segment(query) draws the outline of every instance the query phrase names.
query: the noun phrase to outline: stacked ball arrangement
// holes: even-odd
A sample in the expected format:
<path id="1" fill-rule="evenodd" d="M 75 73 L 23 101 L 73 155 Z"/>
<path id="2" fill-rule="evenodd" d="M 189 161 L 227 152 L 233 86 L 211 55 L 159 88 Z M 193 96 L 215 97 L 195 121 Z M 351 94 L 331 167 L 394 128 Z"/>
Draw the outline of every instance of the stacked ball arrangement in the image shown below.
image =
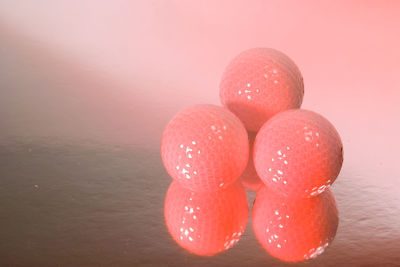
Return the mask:
<path id="1" fill-rule="evenodd" d="M 338 225 L 338 213 L 335 199 L 329 188 L 338 176 L 343 162 L 343 146 L 339 135 L 333 125 L 321 115 L 309 110 L 300 109 L 304 93 L 303 78 L 296 64 L 282 52 L 268 48 L 256 48 L 242 52 L 225 68 L 220 85 L 220 98 L 224 108 L 213 105 L 197 105 L 181 111 L 169 122 L 163 134 L 161 145 L 161 155 L 166 170 L 174 180 L 167 194 L 164 210 L 167 227 L 170 233 L 178 244 L 193 253 L 208 256 L 229 249 L 240 239 L 246 226 L 244 214 L 249 211 L 243 187 L 257 192 L 252 213 L 252 222 L 255 234 L 260 243 L 271 255 L 284 261 L 296 262 L 316 257 L 333 241 Z"/>

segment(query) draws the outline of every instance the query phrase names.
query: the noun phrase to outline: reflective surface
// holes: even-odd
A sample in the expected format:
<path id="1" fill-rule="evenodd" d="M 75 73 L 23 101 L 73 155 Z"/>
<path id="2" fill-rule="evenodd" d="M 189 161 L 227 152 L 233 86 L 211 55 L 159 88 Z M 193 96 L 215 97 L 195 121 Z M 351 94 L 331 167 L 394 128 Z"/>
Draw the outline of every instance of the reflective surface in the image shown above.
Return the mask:
<path id="1" fill-rule="evenodd" d="M 341 135 L 345 151 L 342 171 L 331 188 L 336 198 L 340 219 L 335 239 L 322 255 L 302 266 L 396 266 L 400 261 L 400 169 L 398 164 L 400 101 L 399 64 L 400 60 L 399 15 L 400 6 L 396 1 L 336 2 L 256 1 L 251 5 L 246 1 L 203 1 L 182 3 L 149 1 L 83 1 L 78 4 L 72 1 L 26 1 L 22 7 L 20 1 L 2 0 L 0 7 L 0 266 L 281 266 L 285 264 L 267 254 L 255 237 L 249 215 L 245 231 L 235 246 L 212 257 L 197 256 L 180 247 L 169 234 L 164 219 L 164 200 L 171 181 L 161 162 L 160 143 L 162 132 L 172 116 L 184 108 L 199 103 L 219 104 L 218 85 L 224 68 L 233 56 L 249 47 L 266 46 L 280 49 L 292 57 L 303 74 L 305 89 L 303 107 L 318 112 L 331 121 Z M 247 192 L 250 215 L 256 193 Z"/>
<path id="2" fill-rule="evenodd" d="M 263 265 L 280 266 L 284 264 L 268 255 L 257 241 L 249 218 L 246 229 L 237 245 L 225 252 L 210 258 L 205 258 L 191 254 L 176 244 L 168 232 L 164 220 L 164 199 L 171 180 L 163 168 L 158 149 L 143 149 L 126 146 L 115 146 L 92 142 L 71 142 L 64 140 L 47 138 L 29 141 L 14 140 L 2 141 L 0 149 L 2 177 L 0 182 L 1 208 L 0 232 L 2 239 L 0 246 L 2 265 L 56 265 L 62 263 L 66 265 L 123 265 L 156 266 L 161 264 L 174 265 L 199 265 L 210 264 L 218 266 L 254 266 Z M 306 266 L 349 264 L 387 264 L 394 266 L 398 261 L 399 213 L 398 198 L 390 197 L 389 189 L 376 186 L 358 184 L 359 176 L 349 175 L 345 170 L 333 186 L 340 214 L 340 224 L 335 239 L 326 251 Z M 251 209 L 255 192 L 248 192 L 248 202 Z"/>

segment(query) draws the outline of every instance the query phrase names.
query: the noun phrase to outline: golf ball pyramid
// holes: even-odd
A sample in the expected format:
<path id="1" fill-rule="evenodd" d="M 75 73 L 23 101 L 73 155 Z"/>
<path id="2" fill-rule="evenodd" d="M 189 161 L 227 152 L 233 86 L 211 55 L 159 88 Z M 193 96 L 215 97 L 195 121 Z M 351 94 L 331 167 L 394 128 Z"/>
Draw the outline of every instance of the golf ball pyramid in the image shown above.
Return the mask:
<path id="1" fill-rule="evenodd" d="M 257 192 L 252 212 L 252 223 L 255 235 L 262 246 L 270 255 L 283 261 L 296 262 L 312 259 L 323 253 L 335 237 L 339 221 L 338 211 L 333 193 L 329 189 L 339 175 L 343 161 L 343 147 L 341 139 L 334 126 L 323 116 L 310 110 L 300 109 L 304 94 L 303 78 L 296 64 L 285 53 L 269 48 L 254 48 L 242 52 L 229 63 L 222 76 L 219 93 L 223 107 L 212 105 L 196 105 L 183 110 L 173 117 L 164 130 L 161 142 L 161 157 L 166 170 L 173 181 L 168 190 L 164 204 L 164 213 L 166 225 L 170 234 L 177 244 L 192 253 L 203 256 L 211 256 L 227 250 L 236 244 L 243 235 L 249 210 L 245 188 Z"/>

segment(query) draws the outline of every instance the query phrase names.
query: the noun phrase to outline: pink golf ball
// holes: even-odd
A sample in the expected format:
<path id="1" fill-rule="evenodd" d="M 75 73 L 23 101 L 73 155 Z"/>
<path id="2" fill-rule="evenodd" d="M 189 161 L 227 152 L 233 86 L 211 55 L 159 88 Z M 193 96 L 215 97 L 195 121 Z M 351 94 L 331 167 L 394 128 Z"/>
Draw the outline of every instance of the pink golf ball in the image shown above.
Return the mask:
<path id="1" fill-rule="evenodd" d="M 249 153 L 248 135 L 242 123 L 235 115 L 225 108 L 213 105 L 198 105 L 188 108 L 180 112 L 169 122 L 164 131 L 161 144 L 161 154 L 164 165 L 169 175 L 183 186 L 194 191 L 214 191 L 225 187 L 231 184 L 238 179 L 244 170 L 248 161 Z"/>
<path id="2" fill-rule="evenodd" d="M 255 169 L 252 155 L 255 137 L 256 137 L 256 133 L 250 132 L 248 132 L 249 140 L 249 149 L 250 156 L 246 167 L 240 178 L 240 181 L 245 188 L 251 191 L 256 191 L 263 185 L 264 185 L 260 178 L 258 176 Z"/>
<path id="3" fill-rule="evenodd" d="M 304 91 L 303 78 L 296 64 L 287 56 L 282 52 L 269 48 L 253 48 L 245 51 L 241 53 L 229 63 L 224 72 L 220 84 L 220 97 L 221 103 L 237 115 L 244 124 L 247 130 L 257 132 L 268 119 L 279 112 L 286 110 L 300 107 L 303 99 Z"/>
<path id="4" fill-rule="evenodd" d="M 272 118 L 261 128 L 256 137 L 253 155 L 254 164 L 257 172 L 262 181 L 266 184 L 268 188 L 284 195 L 292 197 L 308 197 L 317 195 L 321 193 L 333 183 L 339 174 L 343 160 L 343 147 L 340 136 L 333 125 L 326 119 L 322 116 L 314 112 L 300 109 L 293 109 L 278 114 Z"/>

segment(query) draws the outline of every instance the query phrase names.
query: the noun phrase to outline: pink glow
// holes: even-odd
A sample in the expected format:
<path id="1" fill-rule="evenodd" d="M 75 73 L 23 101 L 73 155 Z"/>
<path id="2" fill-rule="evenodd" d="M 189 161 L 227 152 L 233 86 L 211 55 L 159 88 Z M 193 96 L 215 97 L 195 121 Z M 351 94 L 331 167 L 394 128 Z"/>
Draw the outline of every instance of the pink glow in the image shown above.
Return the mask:
<path id="1" fill-rule="evenodd" d="M 400 1 L 238 1 L 93 1 L 26 1 L 2 0 L 0 4 L 0 140 L 9 137 L 36 138 L 59 137 L 77 140 L 90 139 L 105 143 L 140 146 L 158 149 L 163 129 L 174 114 L 186 107 L 200 103 L 219 104 L 218 86 L 224 69 L 233 56 L 246 49 L 254 47 L 271 47 L 281 50 L 296 62 L 304 78 L 305 93 L 302 107 L 320 113 L 332 123 L 341 135 L 345 152 L 342 171 L 333 188 L 343 217 L 363 218 L 366 213 L 368 219 L 354 225 L 352 220 L 341 222 L 335 242 L 330 249 L 349 260 L 356 258 L 358 264 L 366 265 L 392 255 L 393 247 L 398 247 L 400 218 L 399 209 L 400 168 L 398 163 L 400 102 L 400 16 Z M 375 240 L 364 233 L 380 229 L 384 225 L 387 239 Z M 354 202 L 344 205 L 345 194 L 355 196 Z"/>

